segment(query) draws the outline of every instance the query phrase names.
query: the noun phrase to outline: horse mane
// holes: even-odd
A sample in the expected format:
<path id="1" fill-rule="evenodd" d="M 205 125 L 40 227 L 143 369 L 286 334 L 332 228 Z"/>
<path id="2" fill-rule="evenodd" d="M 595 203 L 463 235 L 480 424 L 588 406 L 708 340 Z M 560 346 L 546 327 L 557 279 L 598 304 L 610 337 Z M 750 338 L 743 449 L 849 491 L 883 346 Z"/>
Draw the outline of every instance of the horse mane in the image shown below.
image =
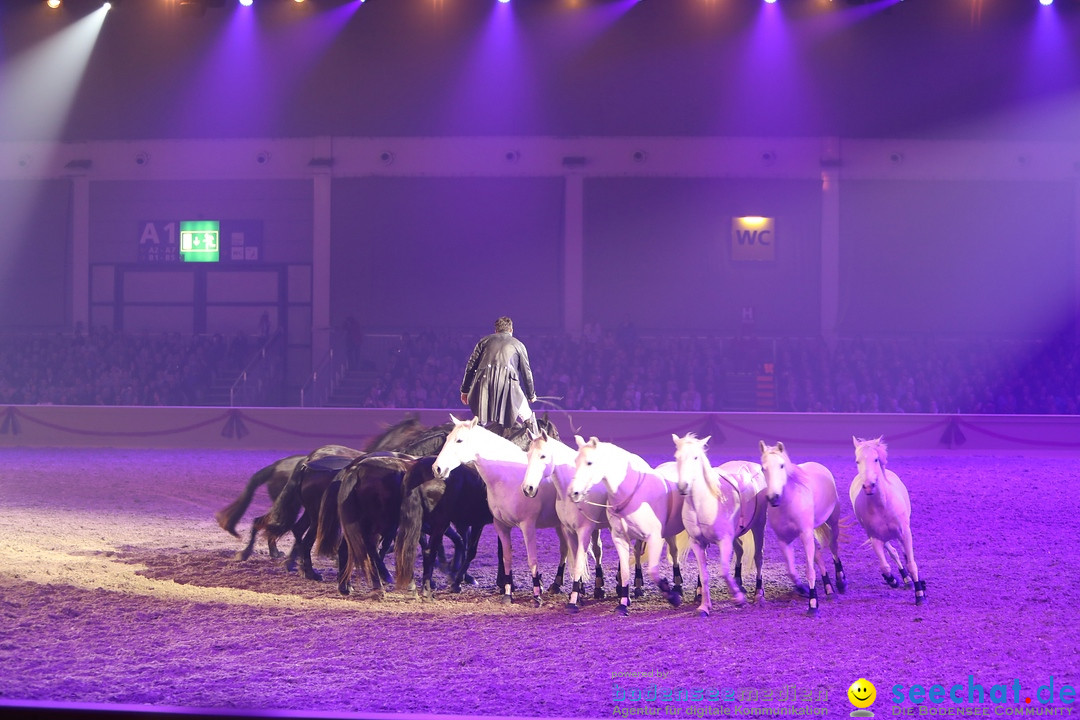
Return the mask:
<path id="1" fill-rule="evenodd" d="M 788 482 L 794 481 L 805 488 L 812 490 L 813 488 L 812 480 L 804 468 L 791 460 L 785 448 L 776 446 L 768 446 L 766 452 L 769 454 L 774 454 L 779 455 L 783 460 Z"/>
<path id="2" fill-rule="evenodd" d="M 689 432 L 682 440 L 689 440 L 699 442 L 701 445 L 700 461 L 702 465 L 702 472 L 709 490 L 717 499 L 723 501 L 725 497 L 722 488 L 720 477 L 721 473 L 716 469 L 711 466 L 707 454 L 708 446 L 706 442 L 699 440 L 695 433 Z"/>
<path id="3" fill-rule="evenodd" d="M 887 444 L 883 440 L 883 435 L 877 438 L 869 439 L 856 438 L 857 445 L 857 449 L 867 448 L 876 452 L 881 462 L 881 466 L 883 470 L 887 466 L 888 460 Z"/>

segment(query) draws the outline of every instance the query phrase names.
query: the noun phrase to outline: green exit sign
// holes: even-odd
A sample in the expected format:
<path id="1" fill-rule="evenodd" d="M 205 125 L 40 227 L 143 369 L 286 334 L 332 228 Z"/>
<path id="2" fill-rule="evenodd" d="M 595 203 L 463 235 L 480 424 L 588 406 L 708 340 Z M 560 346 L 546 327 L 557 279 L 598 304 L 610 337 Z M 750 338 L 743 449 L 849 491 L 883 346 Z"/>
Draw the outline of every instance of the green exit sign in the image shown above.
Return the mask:
<path id="1" fill-rule="evenodd" d="M 220 235 L 219 221 L 180 221 L 180 254 L 184 262 L 219 262 Z"/>

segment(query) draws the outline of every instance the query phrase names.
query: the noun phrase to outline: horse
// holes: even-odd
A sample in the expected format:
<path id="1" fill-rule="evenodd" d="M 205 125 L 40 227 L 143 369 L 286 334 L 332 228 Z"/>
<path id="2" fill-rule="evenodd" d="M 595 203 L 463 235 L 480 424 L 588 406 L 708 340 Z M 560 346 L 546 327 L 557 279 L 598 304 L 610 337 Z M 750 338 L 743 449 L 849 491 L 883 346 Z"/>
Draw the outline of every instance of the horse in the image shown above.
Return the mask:
<path id="1" fill-rule="evenodd" d="M 236 530 L 236 525 L 252 501 L 257 488 L 265 484 L 272 504 L 279 495 L 298 464 L 304 459 L 305 455 L 293 455 L 281 459 L 259 470 L 251 476 L 243 492 L 238 498 L 215 514 L 215 519 L 222 528 L 235 537 L 241 537 Z M 268 550 L 271 558 L 282 558 L 285 554 L 277 549 L 276 540 L 268 538 Z M 294 525 L 293 530 L 295 541 L 299 541 L 306 527 L 300 528 Z M 238 560 L 245 559 L 244 551 L 239 551 L 236 556 Z M 251 552 L 249 547 L 247 555 Z"/>
<path id="2" fill-rule="evenodd" d="M 881 437 L 874 439 L 859 439 L 852 436 L 858 472 L 850 487 L 849 493 L 855 515 L 869 537 L 869 541 L 877 556 L 884 580 L 892 588 L 898 587 L 900 583 L 893 574 L 885 553 L 886 547 L 896 562 L 905 586 L 910 572 L 915 592 L 915 601 L 918 606 L 926 601 L 925 581 L 920 579 L 913 551 L 913 541 L 910 522 L 911 506 L 908 490 L 896 474 L 887 468 L 887 446 Z M 901 561 L 891 541 L 902 543 L 906 563 Z"/>
<path id="3" fill-rule="evenodd" d="M 413 441 L 425 432 L 426 428 L 415 417 L 407 417 L 371 440 L 360 450 L 338 445 L 325 445 L 311 452 L 298 464 L 268 513 L 254 520 L 248 545 L 240 555 L 240 560 L 249 557 L 257 533 L 263 532 L 268 539 L 276 539 L 295 526 L 304 527 L 302 538 L 295 543 L 286 562 L 287 569 L 292 570 L 298 562 L 305 577 L 312 580 L 321 581 L 322 577 L 313 567 L 311 553 L 318 531 L 316 520 L 325 492 L 339 472 L 354 460 L 367 452 L 383 450 L 395 450 Z M 302 509 L 304 515 L 296 519 Z"/>
<path id="4" fill-rule="evenodd" d="M 837 578 L 836 590 L 845 593 L 847 583 L 838 551 L 840 511 L 834 477 L 827 468 L 817 462 L 806 462 L 797 465 L 791 461 L 782 442 L 772 446 L 759 440 L 762 468 L 766 485 L 766 494 L 771 507 L 768 513 L 768 523 L 780 543 L 789 575 L 798 593 L 808 597 L 808 615 L 816 617 L 818 608 L 815 563 L 821 572 L 826 596 L 832 595 L 833 589 L 822 555 L 816 551 L 818 542 L 827 541 L 832 552 Z M 808 586 L 803 584 L 795 571 L 793 543 L 798 539 L 806 552 Z"/>
<path id="5" fill-rule="evenodd" d="M 535 498 L 543 481 L 550 480 L 556 491 L 555 511 L 564 529 L 569 548 L 569 557 L 573 559 L 571 574 L 572 585 L 566 606 L 568 612 L 575 613 L 579 611 L 579 599 L 584 590 L 585 575 L 587 571 L 587 548 L 596 560 L 594 599 L 602 599 L 604 595 L 603 585 L 602 552 L 599 530 L 609 526 L 606 514 L 595 509 L 588 510 L 570 498 L 569 487 L 574 474 L 577 451 L 543 431 L 539 435 L 532 439 L 527 450 L 527 463 L 521 487 L 526 497 Z M 601 484 L 589 490 L 586 500 L 593 505 L 606 506 L 607 493 Z"/>
<path id="6" fill-rule="evenodd" d="M 484 483 L 475 468 L 465 465 L 456 466 L 445 480 L 435 475 L 433 468 L 435 456 L 419 458 L 405 476 L 399 522 L 396 540 L 396 587 L 403 591 L 412 586 L 416 548 L 421 539 L 421 531 L 426 525 L 428 542 L 422 553 L 423 561 L 421 592 L 423 599 L 431 598 L 434 590 L 432 575 L 438 550 L 442 544 L 442 537 L 453 523 L 463 540 L 464 556 L 459 560 L 456 554 L 450 569 L 450 592 L 461 593 L 461 585 L 468 577 L 468 570 L 476 554 L 483 527 L 493 522 L 493 516 L 487 502 Z"/>
<path id="7" fill-rule="evenodd" d="M 629 608 L 629 553 L 631 541 L 638 540 L 646 542 L 647 572 L 671 605 L 678 606 L 682 599 L 680 563 L 685 558 L 685 550 L 680 554 L 675 538 L 684 531 L 682 516 L 683 498 L 675 489 L 675 462 L 668 462 L 654 468 L 640 457 L 616 445 L 592 437 L 587 442 L 580 436 L 574 436 L 578 447 L 574 476 L 569 488 L 569 495 L 574 502 L 583 502 L 590 488 L 602 482 L 608 491 L 607 515 L 620 566 L 617 590 L 619 601 L 615 611 L 626 616 Z M 665 577 L 660 579 L 658 567 L 663 546 L 666 542 L 673 561 L 674 588 Z"/>
<path id="8" fill-rule="evenodd" d="M 381 598 L 383 581 L 390 577 L 379 551 L 382 540 L 396 534 L 402 499 L 404 477 L 418 459 L 413 456 L 388 452 L 374 452 L 359 458 L 342 471 L 337 498 L 337 509 L 341 532 L 347 546 L 347 552 L 339 551 L 344 562 L 338 577 L 339 594 L 350 595 L 350 579 L 354 568 L 359 568 L 371 585 L 376 597 Z"/>
<path id="9" fill-rule="evenodd" d="M 502 603 L 511 603 L 513 590 L 511 528 L 518 527 L 523 535 L 529 568 L 533 582 L 533 602 L 538 608 L 541 604 L 541 578 L 536 553 L 536 529 L 555 527 L 560 543 L 560 562 L 562 566 L 569 560 L 566 536 L 555 512 L 555 491 L 550 482 L 542 485 L 535 498 L 527 497 L 519 491 L 527 463 L 526 453 L 521 447 L 481 426 L 476 419 L 462 421 L 451 415 L 454 426 L 433 466 L 435 475 L 446 480 L 452 470 L 462 464 L 474 462 L 487 490 L 487 500 L 503 550 L 500 566 L 502 573 L 500 588 Z"/>
<path id="10" fill-rule="evenodd" d="M 702 598 L 699 610 L 700 617 L 708 617 L 712 608 L 706 552 L 709 545 L 715 543 L 719 546 L 721 570 L 736 605 L 743 606 L 746 602 L 741 579 L 741 565 L 744 550 L 741 539 L 749 532 L 753 542 L 756 575 L 755 596 L 759 603 L 764 600 L 762 577 L 763 544 L 767 504 L 762 466 L 756 463 L 730 460 L 715 468 L 710 465 L 706 452 L 710 436 L 700 439 L 690 432 L 683 438 L 673 434 L 679 493 L 685 496 L 682 512 L 683 523 L 690 538 L 699 569 L 699 576 L 702 587 Z M 736 555 L 735 577 L 731 573 L 731 557 L 733 549 Z"/>

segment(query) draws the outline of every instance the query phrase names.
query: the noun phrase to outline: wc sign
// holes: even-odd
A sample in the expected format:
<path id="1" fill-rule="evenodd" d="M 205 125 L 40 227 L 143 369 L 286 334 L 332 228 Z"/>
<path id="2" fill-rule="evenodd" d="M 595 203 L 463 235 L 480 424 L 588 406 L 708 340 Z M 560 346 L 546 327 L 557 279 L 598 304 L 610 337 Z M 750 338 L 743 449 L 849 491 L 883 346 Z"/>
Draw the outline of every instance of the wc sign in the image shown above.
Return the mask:
<path id="1" fill-rule="evenodd" d="M 775 218 L 756 216 L 744 216 L 732 218 L 732 231 L 731 244 L 733 261 L 775 261 Z"/>

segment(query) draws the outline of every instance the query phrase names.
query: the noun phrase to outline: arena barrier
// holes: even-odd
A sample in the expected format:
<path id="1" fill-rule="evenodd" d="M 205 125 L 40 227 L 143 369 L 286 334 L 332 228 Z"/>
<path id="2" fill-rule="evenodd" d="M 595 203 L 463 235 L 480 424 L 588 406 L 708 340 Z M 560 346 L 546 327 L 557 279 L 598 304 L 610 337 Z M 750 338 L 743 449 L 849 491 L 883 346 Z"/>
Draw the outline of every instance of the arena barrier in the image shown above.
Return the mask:
<path id="1" fill-rule="evenodd" d="M 1080 452 L 1080 416 L 1038 415 L 999 415 L 635 412 L 601 411 L 555 412 L 549 414 L 567 443 L 576 434 L 613 442 L 642 455 L 665 455 L 673 452 L 672 434 L 711 436 L 710 446 L 739 458 L 754 454 L 759 440 L 784 442 L 800 449 L 850 451 L 852 437 L 885 437 L 892 451 Z M 250 449 L 276 449 L 284 453 L 307 452 L 313 447 L 333 443 L 356 447 L 410 413 L 430 426 L 447 422 L 452 411 L 460 418 L 470 417 L 468 409 L 260 408 L 65 406 L 0 406 L 0 447 L 96 447 Z"/>

